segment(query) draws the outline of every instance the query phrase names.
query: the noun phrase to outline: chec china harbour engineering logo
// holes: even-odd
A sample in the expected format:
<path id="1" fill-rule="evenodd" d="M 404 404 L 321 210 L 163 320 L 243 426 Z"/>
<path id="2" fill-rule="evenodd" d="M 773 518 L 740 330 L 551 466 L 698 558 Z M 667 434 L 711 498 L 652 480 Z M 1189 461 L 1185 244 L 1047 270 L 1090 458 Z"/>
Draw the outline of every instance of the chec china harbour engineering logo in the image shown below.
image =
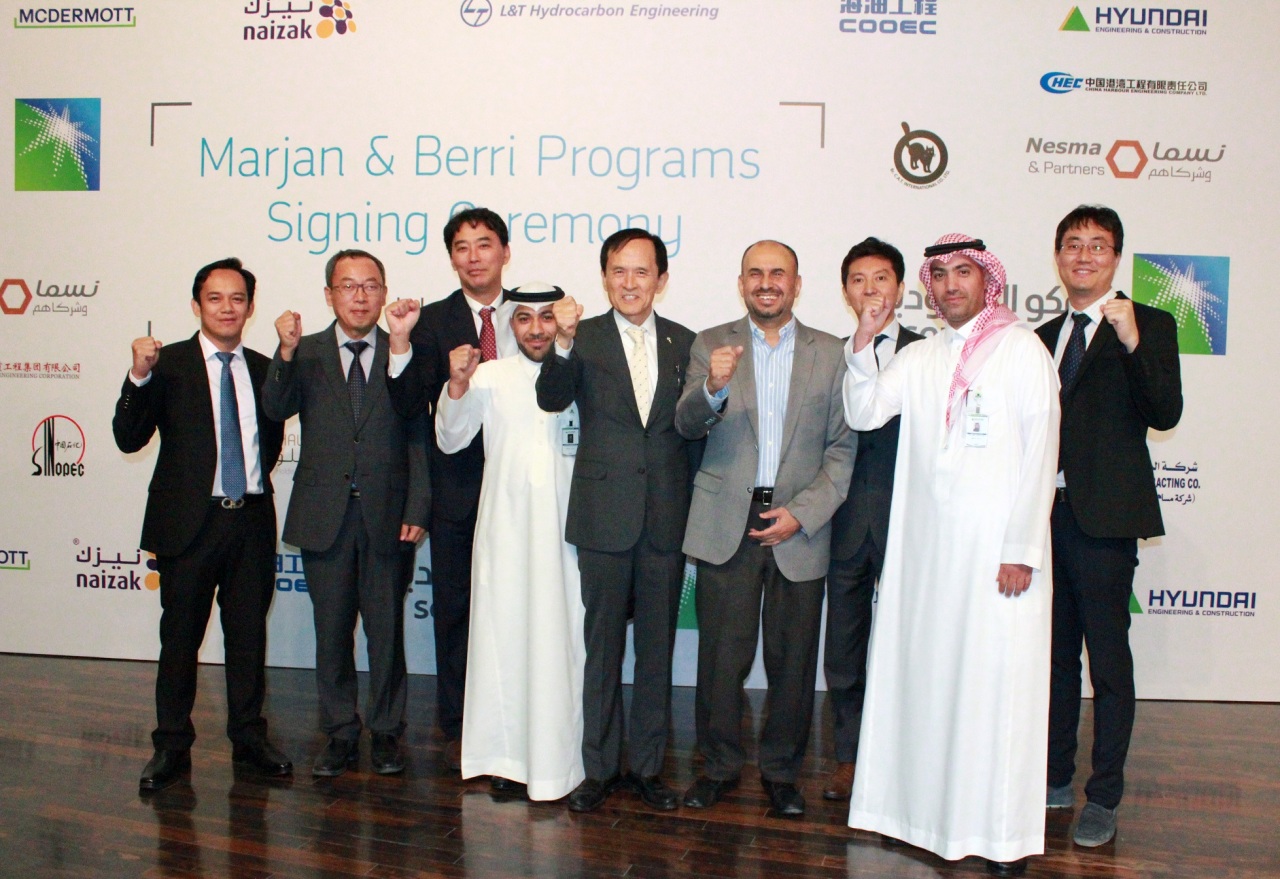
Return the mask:
<path id="1" fill-rule="evenodd" d="M 937 185 L 947 174 L 949 157 L 946 145 L 940 137 L 932 131 L 921 129 L 912 129 L 909 123 L 903 121 L 901 125 L 903 134 L 894 147 L 893 158 L 895 175 L 900 182 L 916 188 L 929 188 Z"/>
<path id="2" fill-rule="evenodd" d="M 69 98 L 65 99 L 16 99 L 14 122 L 15 154 L 15 191 L 96 191 L 100 189 L 101 104 L 99 98 Z"/>
<path id="3" fill-rule="evenodd" d="M 40 421 L 33 432 L 31 441 L 33 470 L 30 475 L 37 476 L 84 477 L 85 436 L 79 424 L 67 415 L 55 414 Z"/>
<path id="4" fill-rule="evenodd" d="M 1226 355 L 1228 296 L 1230 258 L 1223 256 L 1204 256 L 1136 253 L 1133 259 L 1132 296 L 1135 301 L 1165 310 L 1173 315 L 1177 323 L 1179 352 L 1183 354 Z"/>
<path id="5" fill-rule="evenodd" d="M 1042 90 L 1050 94 L 1059 95 L 1068 94 L 1078 91 L 1115 94 L 1198 96 L 1207 96 L 1208 82 L 1195 80 L 1155 79 L 1131 77 L 1104 77 L 1080 76 L 1064 71 L 1049 71 L 1040 76 L 1039 83 Z"/>

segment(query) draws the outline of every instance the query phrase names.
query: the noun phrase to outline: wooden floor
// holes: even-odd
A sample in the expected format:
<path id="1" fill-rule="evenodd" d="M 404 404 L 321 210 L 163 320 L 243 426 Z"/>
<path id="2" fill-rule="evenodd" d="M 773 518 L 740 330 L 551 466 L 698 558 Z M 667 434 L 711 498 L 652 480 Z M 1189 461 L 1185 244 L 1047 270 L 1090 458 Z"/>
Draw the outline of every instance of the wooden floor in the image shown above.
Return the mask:
<path id="1" fill-rule="evenodd" d="M 308 671 L 268 669 L 270 718 L 273 738 L 299 765 L 295 779 L 272 783 L 233 773 L 226 737 L 221 667 L 202 667 L 191 780 L 154 796 L 139 797 L 136 780 L 150 754 L 155 664 L 0 655 L 0 877 L 383 877 L 757 877 L 940 877 L 984 875 L 981 860 L 949 863 L 915 849 L 883 847 L 873 836 L 845 827 L 845 808 L 820 799 L 821 778 L 831 765 L 830 721 L 820 696 L 803 784 L 809 811 L 800 822 L 772 816 L 755 772 L 748 771 L 739 790 L 712 809 L 653 813 L 632 794 L 617 794 L 598 812 L 577 816 L 559 804 L 496 801 L 483 781 L 463 782 L 446 772 L 432 728 L 434 677 L 411 676 L 408 769 L 401 778 L 369 774 L 365 746 L 361 769 L 334 780 L 313 781 L 308 766 L 322 739 L 315 731 L 314 675 Z M 1070 843 L 1071 812 L 1049 813 L 1046 856 L 1032 860 L 1028 877 L 1280 877 L 1280 705 L 1140 702 L 1117 841 L 1086 851 Z M 681 790 L 693 779 L 692 689 L 678 688 L 665 777 Z M 751 693 L 757 726 L 761 693 Z"/>

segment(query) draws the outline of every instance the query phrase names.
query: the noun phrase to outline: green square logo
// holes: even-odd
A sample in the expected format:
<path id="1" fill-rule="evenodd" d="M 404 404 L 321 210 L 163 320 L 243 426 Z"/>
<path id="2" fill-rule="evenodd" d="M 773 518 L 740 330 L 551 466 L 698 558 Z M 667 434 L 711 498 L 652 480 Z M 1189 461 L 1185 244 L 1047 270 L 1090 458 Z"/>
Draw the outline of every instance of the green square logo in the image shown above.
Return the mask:
<path id="1" fill-rule="evenodd" d="M 1132 294 L 1134 301 L 1164 310 L 1172 314 L 1177 322 L 1179 352 L 1184 354 L 1226 355 L 1229 268 L 1230 258 L 1220 256 L 1150 254 L 1134 254 Z"/>
<path id="2" fill-rule="evenodd" d="M 76 98 L 72 99 L 15 99 L 15 191 L 98 191 L 100 187 L 101 108 L 99 98 Z"/>

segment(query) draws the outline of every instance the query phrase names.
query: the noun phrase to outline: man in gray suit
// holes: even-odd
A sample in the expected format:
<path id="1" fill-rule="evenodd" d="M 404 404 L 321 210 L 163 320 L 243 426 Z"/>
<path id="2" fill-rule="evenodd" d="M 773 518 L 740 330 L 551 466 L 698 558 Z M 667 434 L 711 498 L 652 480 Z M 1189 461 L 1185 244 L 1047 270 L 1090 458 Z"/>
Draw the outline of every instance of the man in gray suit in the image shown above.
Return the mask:
<path id="1" fill-rule="evenodd" d="M 366 251 L 343 250 L 326 263 L 326 303 L 333 309 L 337 320 L 322 332 L 303 337 L 300 314 L 288 310 L 275 322 L 280 341 L 263 389 L 263 408 L 269 417 L 282 421 L 295 414 L 301 415 L 302 445 L 282 539 L 300 548 L 312 602 L 316 634 L 316 663 L 321 725 L 330 739 L 312 767 L 315 776 L 337 776 L 357 763 L 362 722 L 357 710 L 358 687 L 354 659 L 354 627 L 359 613 L 368 642 L 369 678 L 367 717 L 372 736 L 371 767 L 378 774 L 396 774 L 405 767 L 398 740 L 404 729 L 407 685 L 403 635 L 403 602 L 411 578 L 416 544 L 422 539 L 430 502 L 425 416 L 405 420 L 392 409 L 386 385 L 389 339 L 377 323 L 386 295 L 383 263 Z"/>
<path id="2" fill-rule="evenodd" d="M 841 340 L 802 325 L 791 312 L 802 285 L 794 250 L 778 241 L 760 241 L 744 252 L 738 286 L 749 315 L 699 333 L 692 347 L 687 384 L 676 411 L 676 429 L 688 439 L 707 438 L 704 456 L 697 472 L 683 549 L 698 562 L 696 601 L 700 629 L 696 707 L 697 744 L 704 759 L 703 772 L 683 797 L 686 807 L 709 807 L 737 785 L 746 754 L 741 743 L 743 684 L 753 661 L 763 612 L 764 661 L 769 683 L 767 714 L 758 749 L 762 785 L 779 815 L 803 815 L 805 800 L 795 785 L 811 724 L 824 579 L 829 562 L 830 518 L 847 493 L 857 440 L 844 424 L 841 388 L 844 370 Z"/>

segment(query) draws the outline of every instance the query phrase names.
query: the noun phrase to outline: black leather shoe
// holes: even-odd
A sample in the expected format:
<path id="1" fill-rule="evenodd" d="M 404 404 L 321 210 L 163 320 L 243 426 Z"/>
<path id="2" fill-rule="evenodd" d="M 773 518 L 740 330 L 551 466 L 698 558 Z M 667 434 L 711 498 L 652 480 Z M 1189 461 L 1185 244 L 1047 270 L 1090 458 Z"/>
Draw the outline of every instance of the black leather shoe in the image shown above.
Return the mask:
<path id="1" fill-rule="evenodd" d="M 658 775 L 643 777 L 639 776 L 634 773 L 629 773 L 627 779 L 628 784 L 638 793 L 645 804 L 655 809 L 666 811 L 676 809 L 679 801 L 677 793 L 665 784 Z"/>
<path id="2" fill-rule="evenodd" d="M 697 808 L 709 808 L 721 799 L 723 795 L 735 789 L 740 781 L 737 777 L 723 780 L 700 776 L 684 795 L 683 804 L 688 807 Z"/>
<path id="3" fill-rule="evenodd" d="M 794 783 L 788 782 L 775 782 L 762 779 L 762 786 L 769 798 L 773 809 L 782 816 L 791 817 L 796 817 L 804 814 L 805 804 L 803 797 Z"/>
<path id="4" fill-rule="evenodd" d="M 516 781 L 498 776 L 490 776 L 490 787 L 493 792 L 508 796 L 520 794 L 524 791 L 525 785 Z"/>
<path id="5" fill-rule="evenodd" d="M 1007 862 L 1002 862 L 990 860 L 986 860 L 986 869 L 989 874 L 1002 877 L 1014 877 L 1024 875 L 1027 865 L 1027 859 L 1023 858 L 1018 860 Z"/>
<path id="6" fill-rule="evenodd" d="M 263 738 L 255 741 L 233 744 L 232 759 L 234 764 L 251 768 L 256 772 L 267 777 L 283 777 L 292 774 L 293 765 L 289 757 Z"/>
<path id="7" fill-rule="evenodd" d="M 179 780 L 183 773 L 189 772 L 191 765 L 189 749 L 156 749 L 153 756 L 146 765 L 139 781 L 139 791 L 145 793 L 161 791 L 171 786 Z"/>
<path id="8" fill-rule="evenodd" d="M 357 765 L 359 756 L 359 746 L 358 739 L 342 739 L 331 736 L 325 748 L 315 759 L 312 770 L 313 776 L 322 777 L 336 777 L 341 775 L 349 768 L 353 768 Z"/>
<path id="9" fill-rule="evenodd" d="M 620 775 L 616 774 L 608 779 L 603 780 L 588 778 L 579 784 L 569 796 L 568 801 L 568 808 L 575 812 L 588 812 L 593 811 L 603 805 L 610 794 L 618 788 L 622 779 Z"/>
<path id="10" fill-rule="evenodd" d="M 404 770 L 405 765 L 399 741 L 397 737 L 389 733 L 383 733 L 373 732 L 372 736 L 371 757 L 371 768 L 376 774 L 385 775 L 398 774 Z"/>

